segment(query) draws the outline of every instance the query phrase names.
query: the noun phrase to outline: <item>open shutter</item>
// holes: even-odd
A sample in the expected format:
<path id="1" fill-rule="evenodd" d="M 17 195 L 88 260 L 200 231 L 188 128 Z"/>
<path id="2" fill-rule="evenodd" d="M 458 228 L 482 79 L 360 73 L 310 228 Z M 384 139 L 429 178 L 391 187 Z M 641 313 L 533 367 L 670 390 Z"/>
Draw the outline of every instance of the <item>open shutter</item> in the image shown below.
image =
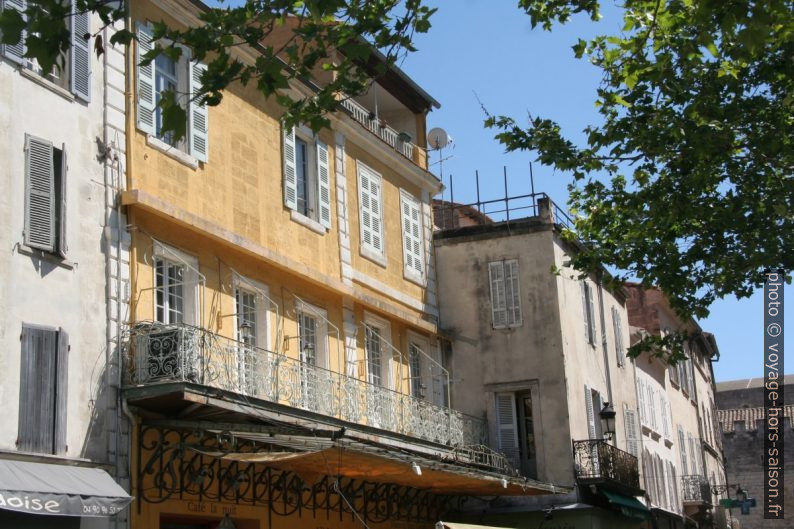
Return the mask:
<path id="1" fill-rule="evenodd" d="M 85 36 L 90 34 L 90 18 L 88 12 L 79 12 L 76 5 L 76 0 L 72 0 L 71 43 L 71 91 L 80 99 L 86 102 L 90 102 L 90 89 L 91 55 L 88 42 Z"/>
<path id="2" fill-rule="evenodd" d="M 504 328 L 507 322 L 506 309 L 506 302 L 504 274 L 504 261 L 498 261 L 489 263 L 489 278 L 491 294 L 492 322 L 493 328 Z"/>
<path id="3" fill-rule="evenodd" d="M 689 471 L 687 463 L 686 442 L 683 430 L 679 425 L 678 429 L 679 449 L 680 453 L 682 469 L 682 475 L 688 475 Z"/>
<path id="4" fill-rule="evenodd" d="M 648 402 L 649 420 L 649 424 L 655 431 L 657 428 L 657 424 L 656 403 L 655 399 L 656 395 L 652 385 L 649 383 L 647 386 L 647 396 Z"/>
<path id="5" fill-rule="evenodd" d="M 699 475 L 698 456 L 698 451 L 696 447 L 695 441 L 691 433 L 688 436 L 689 448 L 690 458 L 691 462 L 690 464 L 693 475 Z"/>
<path id="6" fill-rule="evenodd" d="M 61 327 L 58 332 L 57 348 L 55 362 L 55 392 L 54 399 L 55 403 L 54 414 L 54 454 L 65 453 L 67 448 L 66 442 L 67 424 L 68 380 L 68 372 L 69 338 L 67 332 Z"/>
<path id="7" fill-rule="evenodd" d="M 330 179 L 329 160 L 328 145 L 318 138 L 316 142 L 317 176 L 318 188 L 319 220 L 322 225 L 327 228 L 331 229 Z"/>
<path id="8" fill-rule="evenodd" d="M 26 190 L 24 242 L 29 246 L 52 252 L 55 248 L 55 197 L 54 182 L 53 149 L 51 142 L 26 135 Z"/>
<path id="9" fill-rule="evenodd" d="M 63 143 L 61 151 L 60 178 L 60 195 L 59 193 L 60 202 L 58 210 L 59 219 L 58 220 L 59 231 L 58 246 L 58 252 L 62 258 L 66 258 L 68 250 L 67 238 L 67 155 L 65 143 Z"/>
<path id="10" fill-rule="evenodd" d="M 645 403 L 644 384 L 642 378 L 637 378 L 636 383 L 636 387 L 640 417 L 642 424 L 647 424 L 647 421 Z"/>
<path id="11" fill-rule="evenodd" d="M 20 41 L 16 44 L 4 44 L 0 45 L 3 55 L 8 59 L 18 64 L 25 64 L 27 60 L 24 56 L 26 51 L 26 31 L 23 30 L 20 37 Z M 19 11 L 22 16 L 23 20 L 27 20 L 25 12 L 27 5 L 26 0 L 0 0 L 0 6 L 4 9 L 13 9 Z"/>
<path id="12" fill-rule="evenodd" d="M 520 300 L 519 277 L 519 269 L 517 260 L 504 261 L 506 311 L 507 323 L 508 326 L 520 326 L 522 322 Z"/>
<path id="13" fill-rule="evenodd" d="M 595 417 L 594 404 L 591 389 L 586 384 L 584 387 L 585 395 L 585 399 L 586 413 L 588 424 L 588 433 L 589 439 L 596 439 L 597 434 Z"/>
<path id="14" fill-rule="evenodd" d="M 421 280 L 424 276 L 424 247 L 423 243 L 421 214 L 418 201 L 413 197 L 403 193 L 401 196 L 402 220 L 404 255 L 404 273 L 418 278 Z"/>
<path id="15" fill-rule="evenodd" d="M 296 161 L 295 133 L 294 128 L 286 128 L 286 125 L 283 130 L 283 148 L 284 198 L 285 206 L 292 210 L 297 210 L 297 184 Z"/>
<path id="16" fill-rule="evenodd" d="M 140 130 L 151 135 L 155 135 L 155 109 L 156 105 L 155 90 L 155 68 L 154 61 L 144 66 L 139 64 L 145 54 L 153 49 L 152 34 L 151 28 L 147 24 L 137 23 L 137 54 L 136 59 L 137 81 L 137 125 Z"/>
<path id="17" fill-rule="evenodd" d="M 586 289 L 588 305 L 588 316 L 589 338 L 589 343 L 595 345 L 596 343 L 595 313 L 593 291 L 592 287 L 588 284 Z"/>
<path id="18" fill-rule="evenodd" d="M 208 110 L 206 104 L 202 101 L 193 98 L 201 90 L 201 77 L 203 73 L 208 68 L 205 64 L 195 61 L 190 61 L 189 89 L 191 97 L 189 101 L 189 114 L 190 154 L 199 161 L 208 162 Z"/>
<path id="19" fill-rule="evenodd" d="M 639 458 L 639 436 L 636 413 L 634 410 L 626 408 L 624 411 L 624 418 L 626 434 L 626 451 Z"/>
<path id="20" fill-rule="evenodd" d="M 498 447 L 499 451 L 506 455 L 512 464 L 517 467 L 519 463 L 518 437 L 516 416 L 515 397 L 513 393 L 500 393 L 496 395 L 497 419 Z"/>
<path id="21" fill-rule="evenodd" d="M 623 341 L 622 324 L 619 311 L 614 307 L 612 307 L 612 314 L 614 338 L 617 362 L 617 366 L 623 366 L 625 361 L 625 357 Z"/>

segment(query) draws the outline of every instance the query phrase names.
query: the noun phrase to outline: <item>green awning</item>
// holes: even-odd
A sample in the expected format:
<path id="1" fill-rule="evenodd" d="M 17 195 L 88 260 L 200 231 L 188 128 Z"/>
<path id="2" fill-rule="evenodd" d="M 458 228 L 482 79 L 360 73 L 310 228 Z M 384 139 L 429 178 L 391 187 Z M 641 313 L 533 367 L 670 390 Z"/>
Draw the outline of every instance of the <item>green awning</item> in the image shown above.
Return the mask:
<path id="1" fill-rule="evenodd" d="M 609 503 L 619 508 L 622 513 L 627 516 L 639 519 L 647 519 L 650 515 L 650 510 L 642 503 L 634 497 L 628 496 L 603 489 L 599 489 L 602 494 L 608 499 Z"/>

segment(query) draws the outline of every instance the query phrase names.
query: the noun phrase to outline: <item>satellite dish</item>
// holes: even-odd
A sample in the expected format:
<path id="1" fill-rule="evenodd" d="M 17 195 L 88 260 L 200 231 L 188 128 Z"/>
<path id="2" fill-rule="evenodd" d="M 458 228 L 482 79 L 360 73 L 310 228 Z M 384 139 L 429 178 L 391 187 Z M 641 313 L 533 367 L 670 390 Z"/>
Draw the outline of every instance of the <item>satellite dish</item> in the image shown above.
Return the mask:
<path id="1" fill-rule="evenodd" d="M 437 127 L 430 130 L 427 136 L 428 144 L 431 150 L 437 150 L 443 148 L 448 145 L 454 140 L 450 137 L 444 129 Z"/>

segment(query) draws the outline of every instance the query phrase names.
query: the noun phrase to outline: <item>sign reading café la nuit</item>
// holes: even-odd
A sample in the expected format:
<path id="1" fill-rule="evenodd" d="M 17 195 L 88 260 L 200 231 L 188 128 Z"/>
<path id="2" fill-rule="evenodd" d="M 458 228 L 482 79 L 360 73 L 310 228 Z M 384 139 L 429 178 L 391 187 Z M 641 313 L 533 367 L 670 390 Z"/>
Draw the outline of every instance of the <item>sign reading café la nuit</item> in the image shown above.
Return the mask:
<path id="1" fill-rule="evenodd" d="M 127 505 L 128 500 L 121 498 L 97 497 L 84 497 L 77 495 L 0 491 L 0 509 L 44 515 L 77 516 L 83 517 L 90 516 L 113 516 Z"/>

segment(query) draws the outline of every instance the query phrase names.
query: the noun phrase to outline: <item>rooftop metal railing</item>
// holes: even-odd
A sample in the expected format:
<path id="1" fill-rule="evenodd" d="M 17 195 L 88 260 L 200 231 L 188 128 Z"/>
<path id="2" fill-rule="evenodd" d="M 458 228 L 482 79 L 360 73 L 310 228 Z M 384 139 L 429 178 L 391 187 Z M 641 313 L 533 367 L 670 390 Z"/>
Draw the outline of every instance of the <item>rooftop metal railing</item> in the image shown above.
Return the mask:
<path id="1" fill-rule="evenodd" d="M 125 341 L 125 383 L 131 386 L 176 381 L 190 382 L 322 414 L 354 423 L 382 429 L 454 447 L 485 444 L 487 430 L 483 420 L 425 400 L 293 358 L 234 340 L 191 325 L 140 322 L 128 326 Z"/>
<path id="2" fill-rule="evenodd" d="M 548 202 L 548 214 L 551 222 L 570 230 L 576 229 L 574 219 L 562 208 L 549 198 L 546 193 L 531 193 L 523 195 L 511 196 L 465 204 L 443 201 L 436 201 L 434 205 L 434 219 L 436 228 L 441 230 L 454 229 L 468 225 L 482 225 L 520 220 L 535 217 L 541 217 L 544 212 L 542 199 Z"/>

